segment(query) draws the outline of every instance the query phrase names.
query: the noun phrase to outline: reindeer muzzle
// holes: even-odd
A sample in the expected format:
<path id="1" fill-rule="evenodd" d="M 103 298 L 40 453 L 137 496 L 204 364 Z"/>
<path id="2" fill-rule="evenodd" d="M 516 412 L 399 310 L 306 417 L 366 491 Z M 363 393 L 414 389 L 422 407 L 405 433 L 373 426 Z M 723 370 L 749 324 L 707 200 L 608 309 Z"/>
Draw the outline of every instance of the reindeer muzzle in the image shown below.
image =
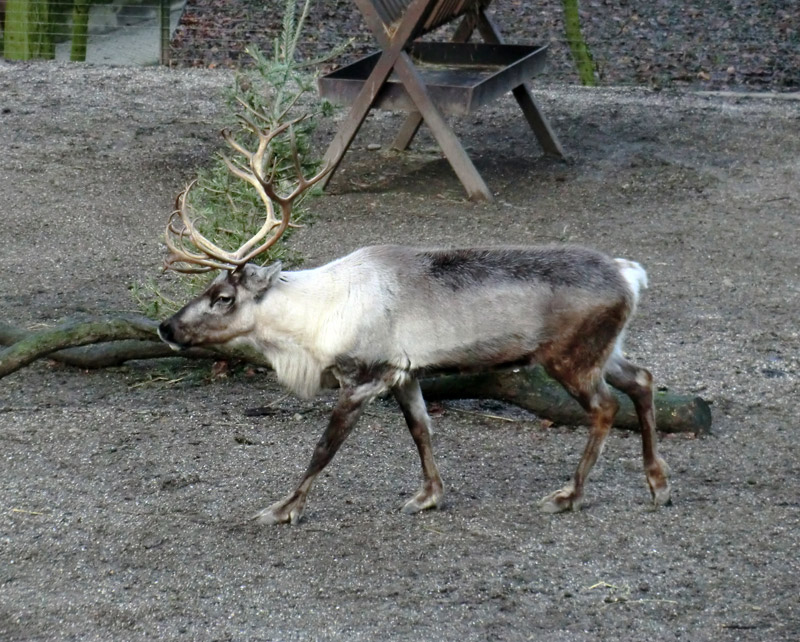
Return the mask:
<path id="1" fill-rule="evenodd" d="M 172 326 L 168 320 L 161 323 L 158 328 L 158 337 L 172 349 L 176 351 L 180 351 L 186 348 L 188 346 L 182 345 L 175 340 Z"/>

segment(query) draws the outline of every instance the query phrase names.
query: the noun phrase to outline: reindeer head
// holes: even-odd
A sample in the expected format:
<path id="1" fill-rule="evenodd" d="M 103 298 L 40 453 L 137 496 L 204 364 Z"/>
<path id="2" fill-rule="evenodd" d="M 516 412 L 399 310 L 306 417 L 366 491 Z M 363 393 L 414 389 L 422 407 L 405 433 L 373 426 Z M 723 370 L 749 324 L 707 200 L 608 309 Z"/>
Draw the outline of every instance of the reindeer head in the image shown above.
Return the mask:
<path id="1" fill-rule="evenodd" d="M 303 175 L 292 128 L 302 117 L 265 131 L 249 118 L 243 116 L 244 125 L 258 137 L 257 151 L 248 151 L 235 141 L 229 132 L 224 131 L 223 136 L 230 147 L 243 156 L 248 163 L 223 157 L 229 171 L 253 186 L 266 208 L 266 219 L 258 232 L 235 251 L 225 251 L 200 233 L 190 216 L 187 197 L 194 181 L 177 198 L 176 208 L 169 218 L 166 229 L 166 245 L 170 251 L 164 268 L 186 273 L 206 272 L 217 269 L 223 271 L 200 295 L 159 326 L 159 337 L 175 349 L 224 343 L 250 332 L 255 324 L 255 307 L 262 302 L 281 272 L 280 261 L 262 268 L 248 262 L 270 248 L 290 225 L 292 207 L 297 198 L 329 173 L 334 165 L 328 162 L 314 177 L 307 178 Z M 269 143 L 287 129 L 291 135 L 294 163 L 298 179 L 292 191 L 285 195 L 278 194 L 276 184 L 277 163 L 269 152 Z M 281 208 L 280 220 L 275 215 L 275 202 Z"/>
<path id="2" fill-rule="evenodd" d="M 191 347 L 226 343 L 253 330 L 256 317 L 255 308 L 262 300 L 281 272 L 281 263 L 277 262 L 262 268 L 253 264 L 246 264 L 239 269 L 224 272 L 214 279 L 202 293 L 171 317 L 160 324 L 158 331 L 160 338 L 176 350 Z"/>

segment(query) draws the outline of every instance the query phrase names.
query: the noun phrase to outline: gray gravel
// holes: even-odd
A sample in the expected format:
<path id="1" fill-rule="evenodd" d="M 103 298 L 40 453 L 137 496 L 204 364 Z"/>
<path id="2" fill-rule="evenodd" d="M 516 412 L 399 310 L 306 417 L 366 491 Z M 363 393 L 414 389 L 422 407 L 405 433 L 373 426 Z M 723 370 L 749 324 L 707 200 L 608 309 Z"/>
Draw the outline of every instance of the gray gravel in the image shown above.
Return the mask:
<path id="1" fill-rule="evenodd" d="M 311 266 L 372 241 L 455 244 L 570 240 L 638 260 L 647 266 L 652 281 L 627 342 L 632 357 L 651 368 L 660 387 L 701 395 L 713 402 L 714 436 L 661 438 L 661 451 L 673 471 L 674 506 L 650 511 L 635 435 L 615 431 L 588 487 L 586 507 L 579 513 L 554 516 L 537 513 L 534 503 L 569 478 L 585 441 L 585 430 L 555 426 L 501 404 L 469 402 L 446 405 L 435 414 L 435 448 L 448 492 L 444 509 L 410 518 L 397 509 L 418 484 L 418 462 L 400 415 L 391 402 L 377 401 L 312 493 L 304 521 L 296 527 L 261 528 L 246 517 L 280 497 L 295 483 L 325 422 L 332 397 L 306 403 L 285 397 L 268 373 L 240 373 L 211 383 L 207 364 L 141 363 L 89 373 L 43 362 L 0 380 L 0 640 L 24 640 L 796 640 L 800 635 L 800 588 L 797 412 L 800 375 L 800 234 L 800 103 L 791 97 L 710 95 L 609 89 L 587 90 L 551 85 L 537 92 L 572 158 L 569 165 L 543 159 L 511 100 L 456 125 L 497 199 L 493 204 L 471 204 L 428 136 L 407 156 L 367 150 L 368 143 L 388 144 L 401 119 L 395 115 L 372 116 L 324 198 L 314 202 L 318 220 L 291 241 Z M 0 63 L 0 289 L 3 320 L 26 327 L 132 308 L 129 284 L 159 274 L 161 230 L 175 194 L 216 149 L 228 72 Z M 243 411 L 271 403 L 278 409 L 270 417 L 248 417 Z"/>

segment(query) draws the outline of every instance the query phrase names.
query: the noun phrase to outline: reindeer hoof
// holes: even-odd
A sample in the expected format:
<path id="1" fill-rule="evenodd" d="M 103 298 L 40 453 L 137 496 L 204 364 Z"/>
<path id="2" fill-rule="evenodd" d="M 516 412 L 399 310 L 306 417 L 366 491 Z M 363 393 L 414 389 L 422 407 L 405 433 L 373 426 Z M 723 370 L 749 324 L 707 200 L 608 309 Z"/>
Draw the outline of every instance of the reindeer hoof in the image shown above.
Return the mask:
<path id="1" fill-rule="evenodd" d="M 668 481 L 664 480 L 661 486 L 656 486 L 650 483 L 649 483 L 652 499 L 653 508 L 670 505 L 672 504 L 670 486 Z"/>
<path id="2" fill-rule="evenodd" d="M 653 505 L 656 508 L 662 506 L 671 504 L 671 495 L 670 486 L 668 478 L 669 474 L 669 468 L 664 459 L 658 458 L 654 467 L 650 470 L 646 471 L 647 482 L 651 493 Z"/>
<path id="3" fill-rule="evenodd" d="M 252 519 L 256 521 L 260 524 L 269 525 L 284 523 L 296 524 L 301 519 L 304 507 L 304 500 L 293 495 L 288 498 L 280 501 L 261 511 L 255 514 Z"/>
<path id="4" fill-rule="evenodd" d="M 563 488 L 542 499 L 539 503 L 539 508 L 542 512 L 551 513 L 563 512 L 569 510 L 580 510 L 581 497 L 577 495 L 572 484 L 569 484 Z"/>
<path id="5" fill-rule="evenodd" d="M 427 509 L 438 508 L 444 494 L 442 486 L 434 487 L 429 487 L 425 486 L 411 499 L 403 505 L 402 511 L 407 514 L 414 514 Z"/>

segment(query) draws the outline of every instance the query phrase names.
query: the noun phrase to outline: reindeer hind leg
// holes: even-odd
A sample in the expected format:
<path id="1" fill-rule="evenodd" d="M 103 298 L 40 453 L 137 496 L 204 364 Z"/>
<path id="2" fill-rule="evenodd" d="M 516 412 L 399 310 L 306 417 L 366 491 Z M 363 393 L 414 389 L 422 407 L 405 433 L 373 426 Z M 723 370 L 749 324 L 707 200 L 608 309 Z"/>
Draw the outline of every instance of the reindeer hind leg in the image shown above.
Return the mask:
<path id="1" fill-rule="evenodd" d="M 539 506 L 542 511 L 552 513 L 579 509 L 582 501 L 585 483 L 593 466 L 602 452 L 615 415 L 618 409 L 618 402 L 610 392 L 602 377 L 602 371 L 596 367 L 586 373 L 566 373 L 555 367 L 544 365 L 549 374 L 562 384 L 565 388 L 582 406 L 590 416 L 591 422 L 589 437 L 580 461 L 571 482 L 561 489 L 547 496 L 540 501 Z"/>
<path id="2" fill-rule="evenodd" d="M 605 377 L 610 384 L 628 396 L 634 404 L 640 426 L 644 467 L 647 483 L 651 493 L 653 503 L 656 507 L 670 503 L 669 469 L 666 463 L 657 453 L 657 441 L 655 415 L 653 401 L 652 376 L 649 371 L 634 364 L 623 357 L 618 350 L 614 352 L 607 365 Z"/>

